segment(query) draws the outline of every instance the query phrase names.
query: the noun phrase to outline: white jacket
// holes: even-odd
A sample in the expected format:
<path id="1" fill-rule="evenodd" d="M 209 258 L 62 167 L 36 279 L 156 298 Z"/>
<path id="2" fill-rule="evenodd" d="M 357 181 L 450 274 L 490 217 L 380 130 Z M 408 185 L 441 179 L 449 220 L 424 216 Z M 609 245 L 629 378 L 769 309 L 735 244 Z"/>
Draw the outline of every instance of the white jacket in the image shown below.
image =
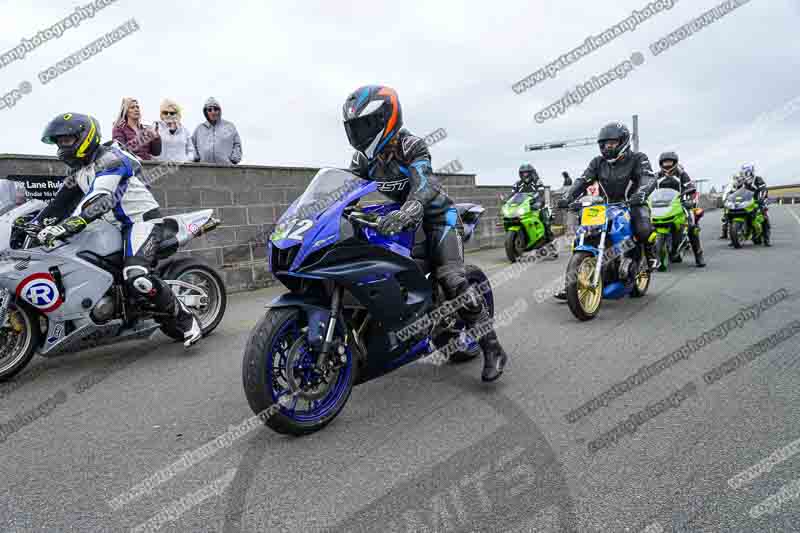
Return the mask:
<path id="1" fill-rule="evenodd" d="M 173 135 L 167 126 L 163 121 L 159 121 L 159 132 L 162 142 L 162 150 L 160 155 L 153 158 L 154 161 L 165 162 L 173 161 L 174 162 L 190 162 L 194 160 L 195 151 L 194 146 L 190 132 L 183 126 L 179 127 Z"/>

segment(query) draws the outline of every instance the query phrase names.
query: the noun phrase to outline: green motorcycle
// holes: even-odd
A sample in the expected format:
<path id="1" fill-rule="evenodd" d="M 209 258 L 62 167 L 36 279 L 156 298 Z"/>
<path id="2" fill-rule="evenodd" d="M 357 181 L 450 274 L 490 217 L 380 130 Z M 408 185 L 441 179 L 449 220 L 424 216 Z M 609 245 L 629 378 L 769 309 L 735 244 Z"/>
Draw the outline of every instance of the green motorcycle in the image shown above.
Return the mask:
<path id="1" fill-rule="evenodd" d="M 765 239 L 770 236 L 766 234 L 765 219 L 763 213 L 756 200 L 754 192 L 746 188 L 742 187 L 730 195 L 725 202 L 726 214 L 729 225 L 729 235 L 734 248 L 741 248 L 744 241 L 752 240 L 755 245 L 765 243 Z"/>
<path id="2" fill-rule="evenodd" d="M 540 248 L 552 242 L 552 238 L 548 239 L 544 226 L 545 217 L 550 217 L 549 209 L 545 207 L 542 195 L 538 193 L 517 193 L 507 200 L 501 209 L 503 228 L 506 233 L 505 248 L 508 259 L 512 262 L 516 262 L 521 255 L 532 250 Z M 557 258 L 557 252 L 553 250 L 552 254 Z"/>
<path id="3" fill-rule="evenodd" d="M 671 262 L 676 263 L 682 262 L 682 256 L 690 248 L 688 216 L 683 204 L 680 193 L 673 189 L 665 188 L 655 190 L 650 196 L 648 201 L 651 212 L 651 219 L 654 231 L 651 235 L 650 240 L 655 242 L 655 248 L 659 263 L 658 270 L 662 272 L 667 271 Z"/>

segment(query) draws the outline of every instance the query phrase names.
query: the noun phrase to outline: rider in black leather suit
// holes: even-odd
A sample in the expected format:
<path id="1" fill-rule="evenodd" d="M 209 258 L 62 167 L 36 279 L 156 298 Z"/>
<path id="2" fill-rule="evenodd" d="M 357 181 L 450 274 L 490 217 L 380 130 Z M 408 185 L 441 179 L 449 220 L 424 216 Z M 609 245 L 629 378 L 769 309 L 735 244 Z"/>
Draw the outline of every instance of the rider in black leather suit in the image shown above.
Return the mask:
<path id="1" fill-rule="evenodd" d="M 539 193 L 542 200 L 544 200 L 546 187 L 542 182 L 535 169 L 530 163 L 523 163 L 519 168 L 519 181 L 512 187 L 512 194 L 520 193 L 530 193 L 532 194 Z M 542 211 L 542 221 L 545 231 L 545 237 L 548 242 L 553 240 L 553 236 L 550 221 L 551 216 L 549 208 L 546 205 Z"/>
<path id="2" fill-rule="evenodd" d="M 633 232 L 639 242 L 644 244 L 649 268 L 654 269 L 658 263 L 653 245 L 648 241 L 653 229 L 650 217 L 650 210 L 646 203 L 649 194 L 655 189 L 656 183 L 655 175 L 648 158 L 644 153 L 631 151 L 630 146 L 630 133 L 627 127 L 620 123 L 610 123 L 601 129 L 598 135 L 598 143 L 601 155 L 594 158 L 581 176 L 575 180 L 574 184 L 558 203 L 558 208 L 565 208 L 583 194 L 593 182 L 598 181 L 601 190 L 608 198 L 609 202 L 629 201 Z M 566 299 L 566 291 L 562 288 L 555 298 Z"/>
<path id="3" fill-rule="evenodd" d="M 490 320 L 483 298 L 469 283 L 465 276 L 461 223 L 453 202 L 446 194 L 433 174 L 430 154 L 424 140 L 403 129 L 402 112 L 397 94 L 393 89 L 383 86 L 364 86 L 349 95 L 343 106 L 344 125 L 350 144 L 356 151 L 351 162 L 350 171 L 362 178 L 376 181 L 381 192 L 394 200 L 402 203 L 402 207 L 382 218 L 378 230 L 382 233 L 390 235 L 418 226 L 421 222 L 428 244 L 428 260 L 448 299 L 452 300 L 466 294 L 469 303 L 458 311 L 469 328 Z M 493 329 L 478 340 L 484 355 L 483 381 L 494 381 L 501 376 L 508 358 Z"/>
<path id="4" fill-rule="evenodd" d="M 700 238 L 700 229 L 695 218 L 693 208 L 696 207 L 694 197 L 697 191 L 694 183 L 688 174 L 679 162 L 678 155 L 674 152 L 663 152 L 659 158 L 660 170 L 657 175 L 657 188 L 669 188 L 675 190 L 682 195 L 683 204 L 687 211 L 689 224 L 689 241 L 698 267 L 705 267 L 704 255 Z M 681 257 L 672 257 L 673 262 L 681 262 Z"/>
<path id="5" fill-rule="evenodd" d="M 749 165 L 743 165 L 741 173 L 742 177 L 741 185 L 747 189 L 755 193 L 755 197 L 765 219 L 764 230 L 764 242 L 765 246 L 771 246 L 770 237 L 771 239 L 771 224 L 768 213 L 767 201 L 768 189 L 764 179 L 762 177 L 755 174 L 755 166 Z"/>

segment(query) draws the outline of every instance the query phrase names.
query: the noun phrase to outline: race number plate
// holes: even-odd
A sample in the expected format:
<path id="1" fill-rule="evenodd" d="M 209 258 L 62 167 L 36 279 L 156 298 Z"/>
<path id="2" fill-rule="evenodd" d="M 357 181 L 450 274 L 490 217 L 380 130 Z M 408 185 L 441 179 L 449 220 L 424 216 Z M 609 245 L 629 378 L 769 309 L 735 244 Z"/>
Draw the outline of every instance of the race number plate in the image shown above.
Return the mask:
<path id="1" fill-rule="evenodd" d="M 591 206 L 583 209 L 582 216 L 581 225 L 586 226 L 595 226 L 604 225 L 606 222 L 606 206 Z"/>

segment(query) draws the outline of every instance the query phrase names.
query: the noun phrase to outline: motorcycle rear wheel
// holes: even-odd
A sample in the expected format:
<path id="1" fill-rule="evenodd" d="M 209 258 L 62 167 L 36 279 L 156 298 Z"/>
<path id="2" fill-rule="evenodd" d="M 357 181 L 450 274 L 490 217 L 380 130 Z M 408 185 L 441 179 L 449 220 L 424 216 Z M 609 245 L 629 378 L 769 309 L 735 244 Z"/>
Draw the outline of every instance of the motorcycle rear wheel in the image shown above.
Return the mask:
<path id="1" fill-rule="evenodd" d="M 204 305 L 196 306 L 187 305 L 187 307 L 197 318 L 203 333 L 203 337 L 210 335 L 221 322 L 225 312 L 227 303 L 227 295 L 224 282 L 216 270 L 205 264 L 192 260 L 188 260 L 179 264 L 168 272 L 168 276 L 165 280 L 177 280 L 197 286 L 207 292 L 208 300 Z M 176 340 L 184 341 L 184 332 L 168 324 L 164 324 L 160 329 L 164 334 Z M 178 287 L 174 290 L 179 299 L 193 296 L 192 290 L 182 287 Z"/>

